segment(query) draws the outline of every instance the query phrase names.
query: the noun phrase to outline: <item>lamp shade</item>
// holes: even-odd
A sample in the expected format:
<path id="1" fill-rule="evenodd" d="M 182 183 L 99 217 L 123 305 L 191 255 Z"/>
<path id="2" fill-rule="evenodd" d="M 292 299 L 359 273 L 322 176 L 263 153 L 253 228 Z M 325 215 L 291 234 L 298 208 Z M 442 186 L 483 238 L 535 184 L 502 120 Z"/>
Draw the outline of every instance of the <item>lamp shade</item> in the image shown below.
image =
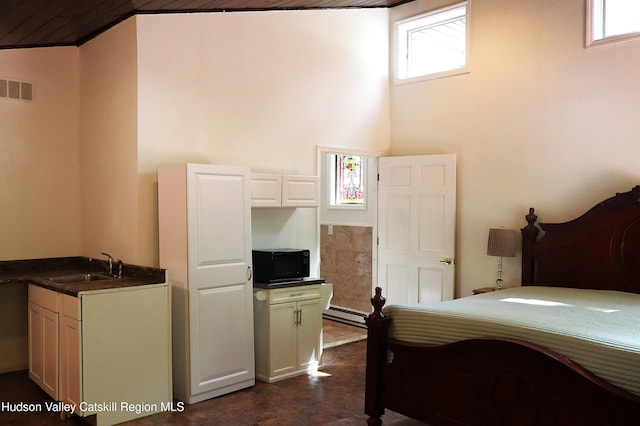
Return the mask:
<path id="1" fill-rule="evenodd" d="M 487 251 L 487 255 L 503 257 L 515 257 L 516 247 L 516 233 L 514 230 L 506 229 L 500 229 L 490 228 L 489 233 Z"/>

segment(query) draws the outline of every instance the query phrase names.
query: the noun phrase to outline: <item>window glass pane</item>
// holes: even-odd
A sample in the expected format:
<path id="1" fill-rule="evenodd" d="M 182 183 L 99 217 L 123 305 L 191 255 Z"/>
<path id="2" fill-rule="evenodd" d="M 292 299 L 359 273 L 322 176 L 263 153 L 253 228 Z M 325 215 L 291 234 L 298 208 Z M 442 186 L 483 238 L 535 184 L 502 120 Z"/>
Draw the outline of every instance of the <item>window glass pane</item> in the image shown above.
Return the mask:
<path id="1" fill-rule="evenodd" d="M 333 205 L 363 205 L 365 200 L 364 169 L 364 162 L 362 157 L 349 155 L 338 155 L 335 156 L 335 187 Z"/>
<path id="2" fill-rule="evenodd" d="M 463 69 L 467 64 L 467 10 L 466 3 L 452 7 L 438 10 L 397 23 L 397 48 L 398 52 L 397 69 L 397 75 L 400 80 L 449 71 Z"/>
<path id="3" fill-rule="evenodd" d="M 631 33 L 640 31 L 640 1 L 636 0 L 604 0 L 604 27 L 603 32 L 605 37 Z"/>
<path id="4" fill-rule="evenodd" d="M 591 34 L 588 34 L 587 45 L 594 41 L 603 40 L 609 38 L 624 36 L 629 34 L 640 33 L 640 1 L 636 0 L 589 0 L 588 16 L 587 18 L 591 24 Z"/>
<path id="5" fill-rule="evenodd" d="M 452 69 L 464 67 L 466 62 L 466 18 L 462 17 L 453 20 L 419 28 L 409 32 L 408 77 L 440 72 Z"/>

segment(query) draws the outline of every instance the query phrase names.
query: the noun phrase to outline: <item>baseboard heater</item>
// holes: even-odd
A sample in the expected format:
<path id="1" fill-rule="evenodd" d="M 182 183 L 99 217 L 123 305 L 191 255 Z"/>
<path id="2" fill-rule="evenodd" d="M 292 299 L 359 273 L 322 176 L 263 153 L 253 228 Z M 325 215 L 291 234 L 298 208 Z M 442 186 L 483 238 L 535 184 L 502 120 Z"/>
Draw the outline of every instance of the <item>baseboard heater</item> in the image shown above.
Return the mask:
<path id="1" fill-rule="evenodd" d="M 356 326 L 366 328 L 364 320 L 367 314 L 360 312 L 347 309 L 341 307 L 329 306 L 331 307 L 323 312 L 323 318 L 340 322 L 347 324 Z"/>

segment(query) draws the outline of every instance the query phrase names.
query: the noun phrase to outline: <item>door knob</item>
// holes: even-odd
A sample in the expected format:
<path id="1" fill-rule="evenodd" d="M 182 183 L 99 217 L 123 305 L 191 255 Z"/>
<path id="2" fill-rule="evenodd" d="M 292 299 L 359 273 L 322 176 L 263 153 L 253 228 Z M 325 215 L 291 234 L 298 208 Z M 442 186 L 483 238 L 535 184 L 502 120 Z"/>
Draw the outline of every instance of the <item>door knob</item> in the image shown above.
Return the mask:
<path id="1" fill-rule="evenodd" d="M 440 260 L 439 261 L 438 263 L 440 263 L 449 265 L 454 262 L 452 258 L 444 258 Z"/>

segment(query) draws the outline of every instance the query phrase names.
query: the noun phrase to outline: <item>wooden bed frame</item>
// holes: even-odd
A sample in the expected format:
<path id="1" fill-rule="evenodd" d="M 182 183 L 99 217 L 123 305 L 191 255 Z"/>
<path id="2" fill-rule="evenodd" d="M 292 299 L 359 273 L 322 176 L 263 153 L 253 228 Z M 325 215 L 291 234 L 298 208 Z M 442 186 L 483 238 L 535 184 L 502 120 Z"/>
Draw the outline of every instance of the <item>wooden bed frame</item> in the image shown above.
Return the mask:
<path id="1" fill-rule="evenodd" d="M 381 312 L 385 301 L 377 287 L 375 296 L 371 299 L 374 310 L 365 320 L 368 328 L 365 409 L 369 425 L 380 425 L 385 408 L 434 425 L 637 425 L 640 417 L 640 398 L 599 378 L 566 357 L 543 347 L 522 340 L 495 338 L 472 339 L 440 346 L 407 343 L 386 338 L 391 319 Z M 578 218 L 567 223 L 535 225 L 537 218 L 532 207 L 526 217 L 527 226 L 522 229 L 522 285 L 536 285 L 618 290 L 640 294 L 640 185 L 628 192 L 620 193 L 600 203 Z M 388 350 L 393 353 L 392 363 L 387 362 Z"/>

